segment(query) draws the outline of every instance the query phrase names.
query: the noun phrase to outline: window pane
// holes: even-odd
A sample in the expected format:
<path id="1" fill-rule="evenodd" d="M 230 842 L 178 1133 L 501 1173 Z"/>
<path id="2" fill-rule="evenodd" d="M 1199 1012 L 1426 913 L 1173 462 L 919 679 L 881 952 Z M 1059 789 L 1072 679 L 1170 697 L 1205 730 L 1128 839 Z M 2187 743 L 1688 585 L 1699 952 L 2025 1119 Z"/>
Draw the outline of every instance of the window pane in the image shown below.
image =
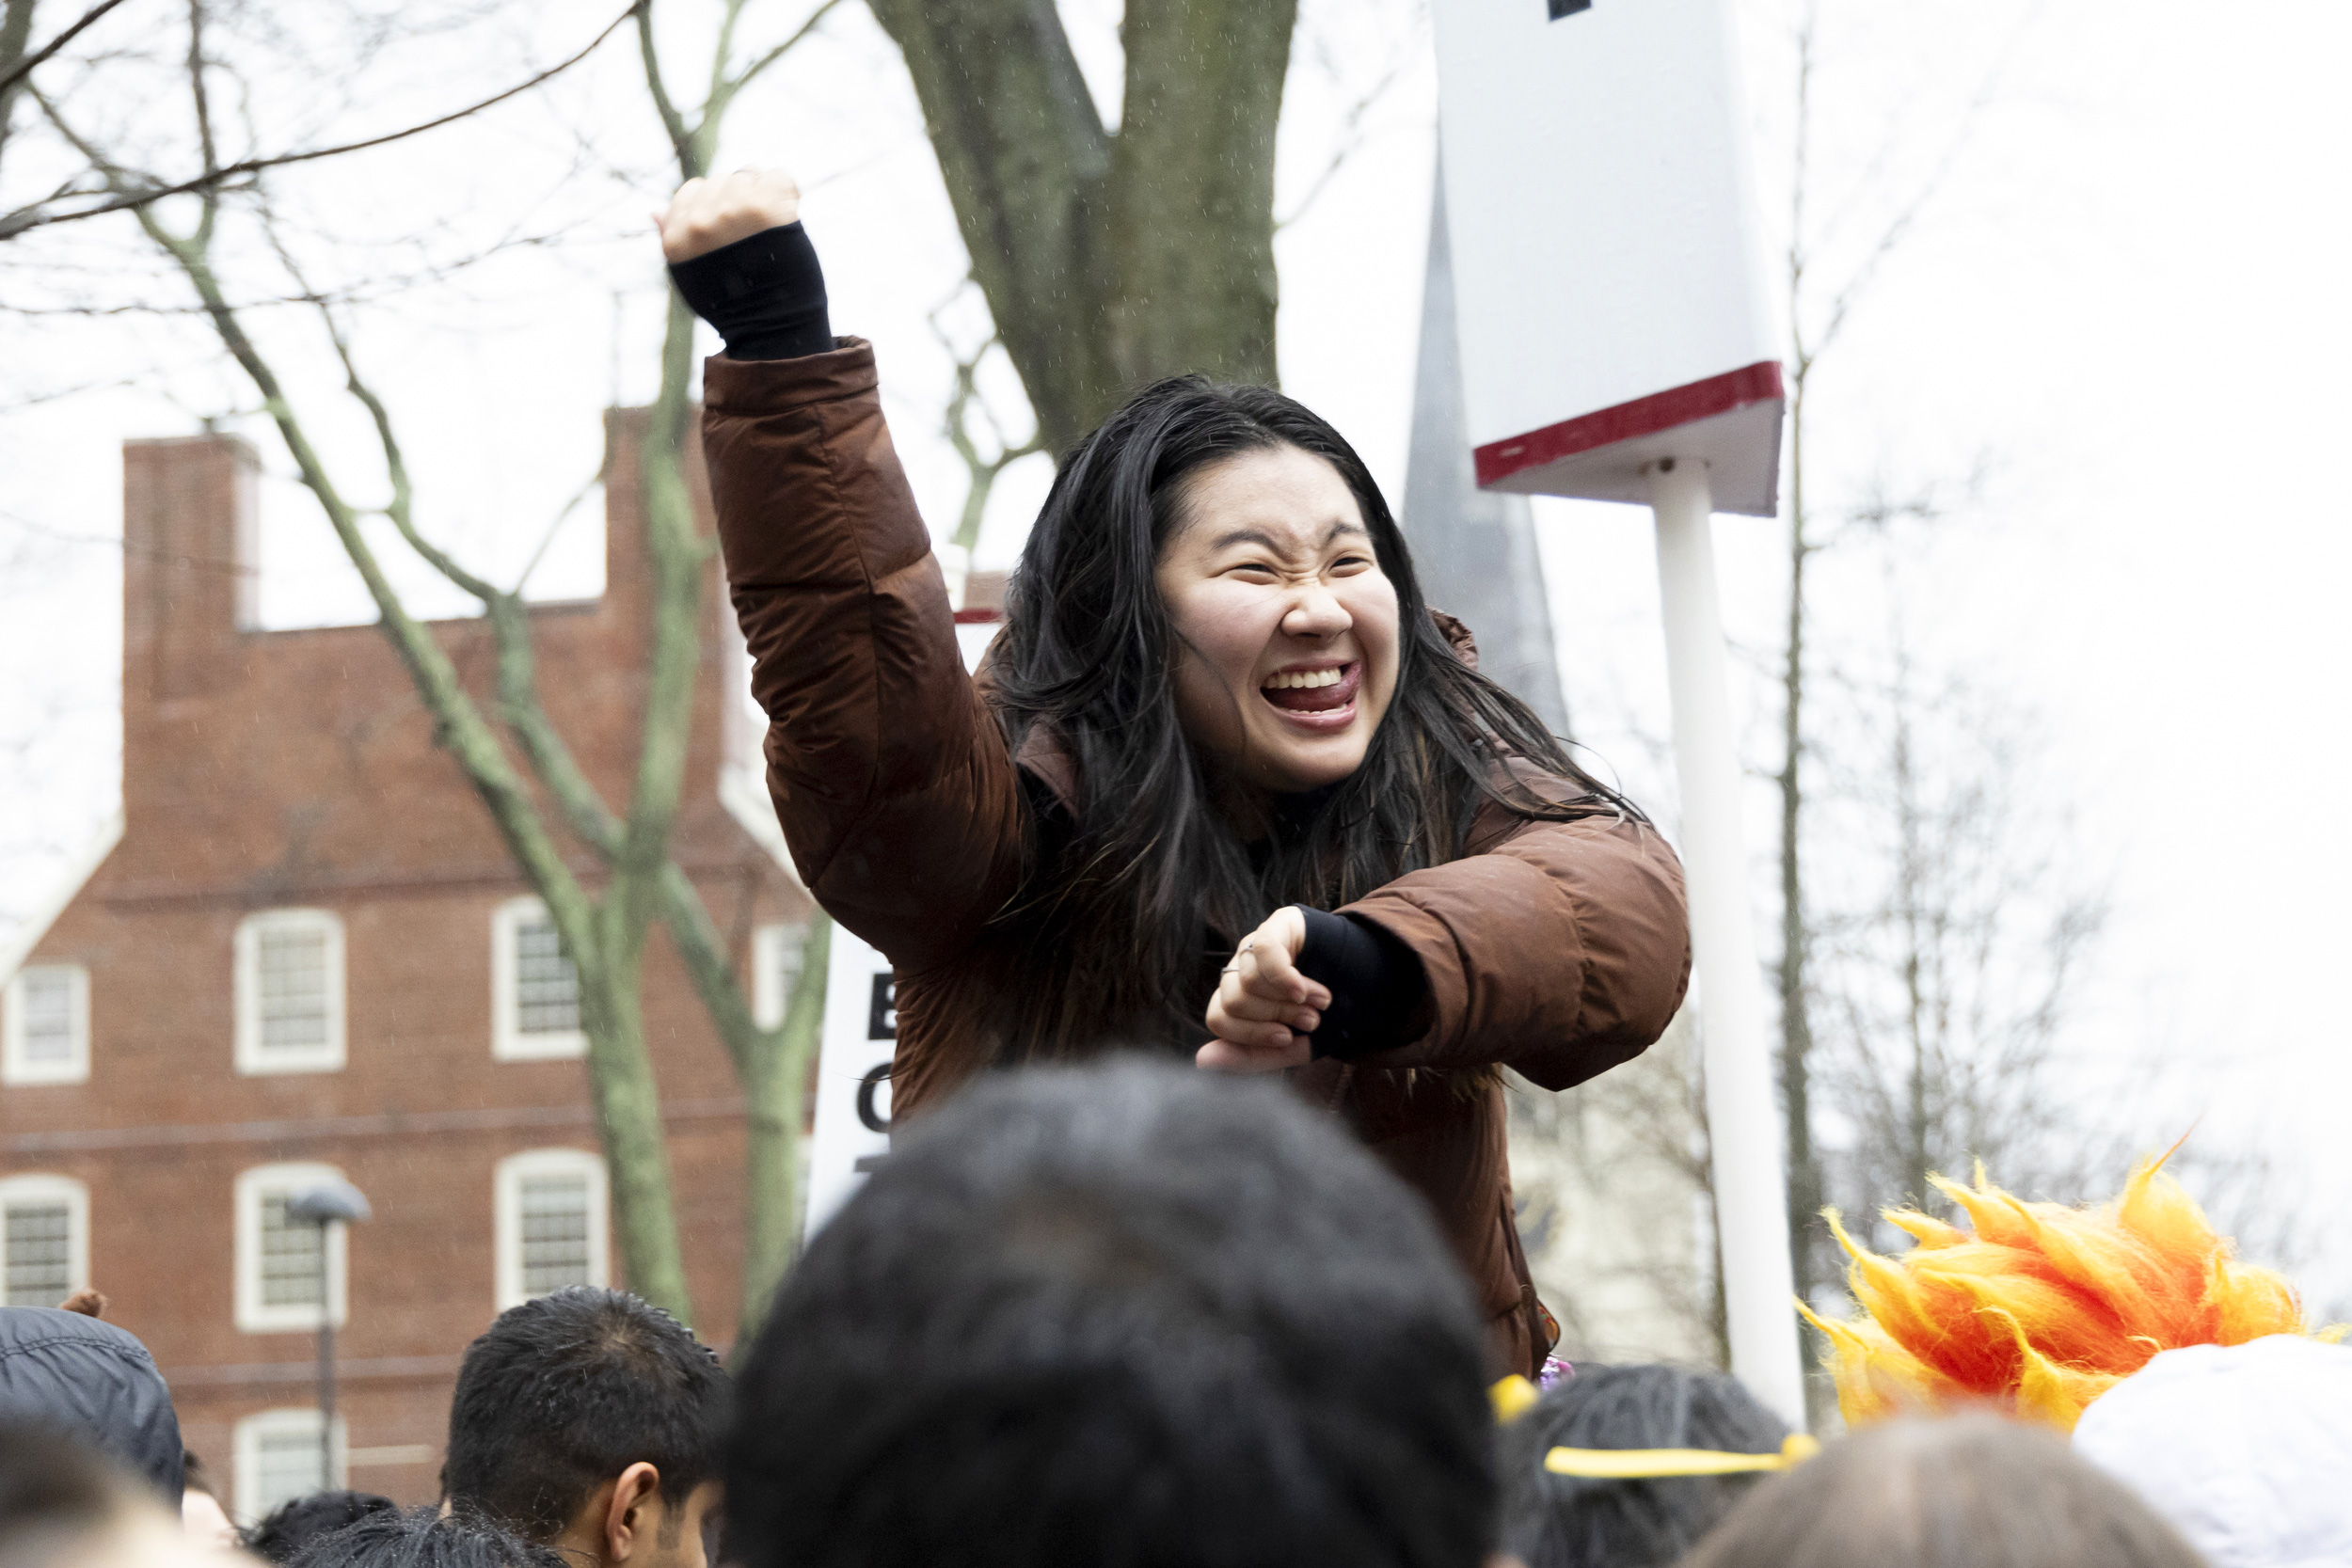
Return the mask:
<path id="1" fill-rule="evenodd" d="M 26 1063 L 66 1063 L 75 1057 L 72 973 L 59 970 L 30 970 L 24 972 L 20 990 L 23 1011 L 22 1050 Z"/>
<path id="2" fill-rule="evenodd" d="M 521 920 L 516 929 L 516 1031 L 523 1035 L 576 1032 L 579 1027 L 578 987 L 575 967 L 562 952 L 557 931 L 550 919 Z"/>
<path id="3" fill-rule="evenodd" d="M 264 1307 L 320 1307 L 322 1226 L 289 1222 L 286 1216 L 287 1195 L 275 1193 L 262 1196 L 260 1266 L 261 1300 Z"/>
<path id="4" fill-rule="evenodd" d="M 258 962 L 260 1044 L 263 1051 L 316 1049 L 328 1044 L 328 1008 L 326 932 L 316 929 L 266 929 L 259 935 Z"/>
<path id="5" fill-rule="evenodd" d="M 5 1215 L 6 1296 L 8 1307 L 56 1307 L 71 1291 L 71 1213 L 64 1202 L 10 1204 Z"/>
<path id="6" fill-rule="evenodd" d="M 259 1437 L 256 1454 L 259 1475 L 256 1484 L 258 1511 L 264 1515 L 283 1502 L 324 1489 L 326 1482 L 320 1436 L 314 1432 L 268 1432 Z"/>
<path id="7" fill-rule="evenodd" d="M 568 1286 L 591 1284 L 589 1181 L 583 1175 L 553 1175 L 525 1178 L 517 1183 L 520 1227 L 520 1282 L 525 1293 L 535 1297 Z"/>
<path id="8" fill-rule="evenodd" d="M 804 925 L 793 924 L 781 928 L 776 943 L 777 970 L 776 994 L 780 1019 L 782 1010 L 788 1009 L 803 971 L 807 928 Z"/>

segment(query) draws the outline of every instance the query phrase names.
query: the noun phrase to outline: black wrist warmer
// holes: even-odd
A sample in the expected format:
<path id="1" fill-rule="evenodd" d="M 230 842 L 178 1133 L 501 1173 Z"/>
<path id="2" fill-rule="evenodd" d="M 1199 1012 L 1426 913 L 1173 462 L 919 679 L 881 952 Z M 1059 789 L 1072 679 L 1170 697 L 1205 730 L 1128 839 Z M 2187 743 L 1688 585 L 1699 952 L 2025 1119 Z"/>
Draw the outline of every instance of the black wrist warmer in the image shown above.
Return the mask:
<path id="1" fill-rule="evenodd" d="M 1311 1056 L 1351 1059 L 1405 1045 L 1423 1026 L 1419 1019 L 1429 987 L 1420 959 L 1410 947 L 1371 922 L 1300 906 L 1308 934 L 1296 962 L 1301 973 L 1328 989 L 1332 999 L 1311 1040 Z"/>
<path id="2" fill-rule="evenodd" d="M 802 223 L 797 222 L 760 232 L 668 269 L 688 307 L 720 332 L 727 356 L 741 360 L 791 358 L 829 351 L 834 347 L 821 267 Z"/>

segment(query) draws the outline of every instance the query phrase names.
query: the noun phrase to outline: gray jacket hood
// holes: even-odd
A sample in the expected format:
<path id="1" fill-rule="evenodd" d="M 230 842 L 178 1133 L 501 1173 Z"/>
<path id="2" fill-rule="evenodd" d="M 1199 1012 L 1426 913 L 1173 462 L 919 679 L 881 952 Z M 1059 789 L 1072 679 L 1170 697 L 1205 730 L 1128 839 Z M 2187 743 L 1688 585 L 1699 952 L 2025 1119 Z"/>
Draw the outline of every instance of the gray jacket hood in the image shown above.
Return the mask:
<path id="1" fill-rule="evenodd" d="M 183 1452 L 178 1420 L 165 1382 L 141 1340 L 121 1328 L 81 1314 L 45 1307 L 0 1307 L 0 1418 L 42 1423 L 87 1437 L 126 1467 L 149 1480 L 176 1510 L 183 1488 Z"/>

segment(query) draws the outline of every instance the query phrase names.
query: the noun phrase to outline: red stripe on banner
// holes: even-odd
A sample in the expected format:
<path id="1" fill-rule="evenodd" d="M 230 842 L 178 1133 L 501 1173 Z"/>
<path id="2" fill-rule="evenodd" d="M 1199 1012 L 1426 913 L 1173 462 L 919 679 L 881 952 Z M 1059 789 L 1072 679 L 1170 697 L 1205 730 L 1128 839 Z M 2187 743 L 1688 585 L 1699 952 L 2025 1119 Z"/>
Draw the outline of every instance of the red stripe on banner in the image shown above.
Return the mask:
<path id="1" fill-rule="evenodd" d="M 954 622 L 959 625 L 993 624 L 1004 620 L 1004 612 L 1001 608 L 989 607 L 968 609 L 960 609 L 953 611 Z"/>
<path id="2" fill-rule="evenodd" d="M 1475 449 L 1476 482 L 1483 486 L 1574 454 L 1658 433 L 1784 395 L 1781 366 L 1777 361 L 1766 361 L 1631 401 Z"/>

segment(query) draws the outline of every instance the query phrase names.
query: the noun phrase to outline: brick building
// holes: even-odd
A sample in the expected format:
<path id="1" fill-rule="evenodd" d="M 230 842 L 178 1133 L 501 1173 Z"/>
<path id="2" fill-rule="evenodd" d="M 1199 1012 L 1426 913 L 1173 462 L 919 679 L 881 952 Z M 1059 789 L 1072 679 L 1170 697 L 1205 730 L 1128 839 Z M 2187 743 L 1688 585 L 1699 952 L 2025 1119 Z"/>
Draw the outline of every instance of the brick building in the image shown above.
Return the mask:
<path id="1" fill-rule="evenodd" d="M 235 437 L 210 436 L 126 446 L 123 813 L 52 906 L 0 959 L 8 982 L 0 1052 L 0 1196 L 9 1304 L 49 1305 L 87 1282 L 113 1298 L 109 1316 L 145 1339 L 170 1382 L 188 1445 L 224 1477 L 231 1510 L 249 1513 L 320 1480 L 313 1337 L 321 1313 L 320 1231 L 284 1221 L 284 1197 L 326 1175 L 348 1178 L 373 1200 L 373 1217 L 328 1250 L 325 1306 L 340 1325 L 338 1423 L 348 1483 L 414 1502 L 435 1497 L 447 1402 L 460 1351 L 502 1306 L 559 1284 L 616 1275 L 568 969 L 548 926 L 375 627 L 268 631 L 253 626 L 254 457 Z M 763 789 L 742 763 L 739 658 L 715 574 L 675 854 L 736 943 L 761 1006 L 779 1012 L 807 902 L 787 871 Z M 633 768 L 647 617 L 635 445 L 641 415 L 607 417 L 607 592 L 599 600 L 534 607 L 539 665 L 551 715 L 610 801 L 624 801 Z M 741 1121 L 730 1063 L 658 929 L 647 960 L 645 1021 L 662 1093 L 697 1327 L 723 1345 L 737 1309 Z M 434 627 L 480 696 L 492 671 L 487 626 L 461 620 Z"/>

